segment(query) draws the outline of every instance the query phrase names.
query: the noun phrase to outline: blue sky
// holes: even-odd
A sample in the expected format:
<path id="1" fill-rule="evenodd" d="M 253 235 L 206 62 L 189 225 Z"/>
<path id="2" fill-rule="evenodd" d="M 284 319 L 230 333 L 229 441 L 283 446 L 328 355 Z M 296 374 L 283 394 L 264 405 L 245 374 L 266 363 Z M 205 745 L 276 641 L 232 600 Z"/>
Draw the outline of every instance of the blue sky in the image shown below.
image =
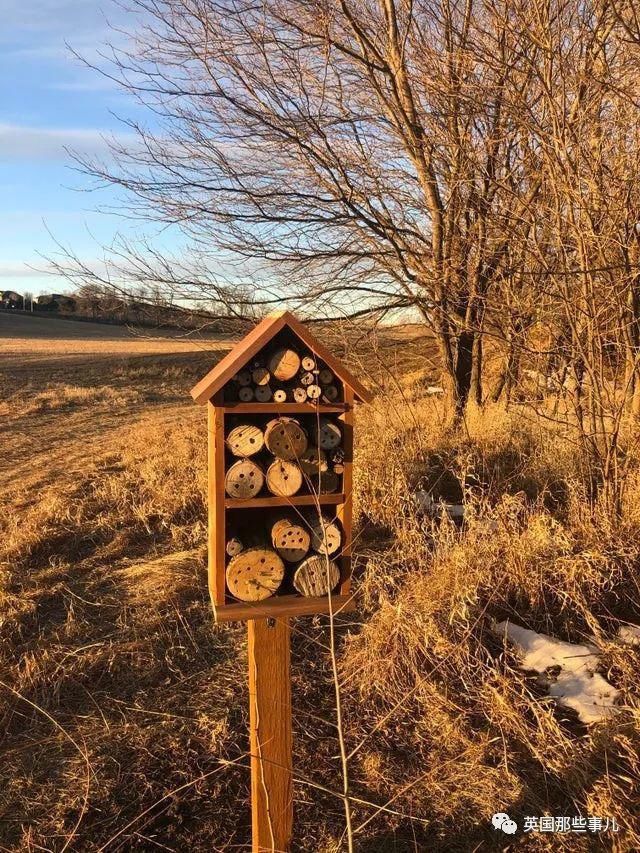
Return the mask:
<path id="1" fill-rule="evenodd" d="M 65 45 L 65 41 L 91 62 L 115 34 L 109 30 L 108 21 L 122 26 L 125 13 L 109 0 L 1 0 L 2 26 L 0 33 L 0 289 L 30 290 L 36 293 L 67 289 L 65 282 L 29 269 L 34 266 L 43 269 L 47 264 L 39 254 L 49 255 L 56 249 L 51 235 L 90 261 L 101 256 L 100 245 L 109 243 L 116 232 L 131 228 L 116 217 L 95 212 L 97 207 L 113 200 L 105 193 L 86 193 L 90 180 L 75 172 L 64 147 L 99 156 L 108 156 L 103 136 L 124 131 L 115 115 L 136 116 L 137 105 L 111 83 L 78 63 Z"/>

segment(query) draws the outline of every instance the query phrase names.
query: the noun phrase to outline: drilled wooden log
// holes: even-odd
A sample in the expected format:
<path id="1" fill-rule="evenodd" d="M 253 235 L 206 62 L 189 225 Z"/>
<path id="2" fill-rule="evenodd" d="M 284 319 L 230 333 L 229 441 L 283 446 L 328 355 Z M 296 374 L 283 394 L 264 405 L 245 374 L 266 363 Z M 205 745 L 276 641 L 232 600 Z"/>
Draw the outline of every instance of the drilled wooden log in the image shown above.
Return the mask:
<path id="1" fill-rule="evenodd" d="M 334 376 L 331 370 L 325 368 L 320 370 L 318 375 L 319 381 L 321 385 L 329 385 L 333 382 Z"/>
<path id="2" fill-rule="evenodd" d="M 296 494 L 300 490 L 303 480 L 303 475 L 301 470 L 298 465 L 290 461 L 282 459 L 278 459 L 270 465 L 267 471 L 266 478 L 267 488 L 273 495 L 280 496 L 291 496 Z"/>
<path id="3" fill-rule="evenodd" d="M 246 550 L 231 559 L 226 570 L 227 587 L 232 595 L 236 598 L 243 601 L 261 601 L 271 596 L 276 592 L 283 580 L 285 569 L 282 559 L 275 551 L 266 547 L 254 547 Z"/>
<path id="4" fill-rule="evenodd" d="M 320 494 L 324 494 L 335 493 L 339 487 L 339 475 L 333 470 L 328 470 L 320 474 L 320 486 L 319 490 Z"/>
<path id="5" fill-rule="evenodd" d="M 302 596 L 309 597 L 326 595 L 336 587 L 340 578 L 340 572 L 337 564 L 325 556 L 313 555 L 304 560 L 295 571 L 293 581 L 294 587 Z"/>
<path id="6" fill-rule="evenodd" d="M 299 375 L 299 381 L 302 386 L 306 387 L 314 384 L 315 380 L 314 374 L 311 372 L 304 372 Z"/>
<path id="7" fill-rule="evenodd" d="M 334 385 L 328 385 L 323 388 L 323 398 L 327 400 L 329 403 L 333 402 L 337 399 L 339 395 L 338 388 Z"/>
<path id="8" fill-rule="evenodd" d="M 297 386 L 291 389 L 291 394 L 293 401 L 299 403 L 303 403 L 307 401 L 307 397 L 306 388 Z"/>
<path id="9" fill-rule="evenodd" d="M 236 374 L 233 378 L 240 386 L 246 386 L 250 385 L 252 380 L 250 371 L 244 370 Z"/>
<path id="10" fill-rule="evenodd" d="M 265 443 L 268 450 L 279 459 L 289 460 L 300 459 L 308 448 L 308 441 L 306 433 L 297 420 L 290 418 L 282 417 L 268 422 L 265 431 Z"/>
<path id="11" fill-rule="evenodd" d="M 253 424 L 240 424 L 232 429 L 229 433 L 226 440 L 226 446 L 234 456 L 241 457 L 249 457 L 259 452 L 264 447 L 264 436 L 261 429 L 257 426 Z"/>
<path id="12" fill-rule="evenodd" d="M 244 550 L 244 544 L 238 537 L 232 537 L 227 540 L 225 549 L 227 554 L 232 557 L 237 555 Z"/>
<path id="13" fill-rule="evenodd" d="M 331 468 L 332 471 L 337 475 L 342 475 L 344 472 L 345 468 L 344 463 L 332 463 Z"/>
<path id="14" fill-rule="evenodd" d="M 274 523 L 271 530 L 271 539 L 273 546 L 282 559 L 288 562 L 298 562 L 306 556 L 310 548 L 311 536 L 308 530 L 302 524 L 295 522 L 288 518 L 281 518 Z"/>
<path id="15" fill-rule="evenodd" d="M 264 367 L 260 366 L 253 370 L 251 376 L 254 384 L 258 386 L 265 386 L 269 384 L 271 376 L 270 372 Z"/>
<path id="16" fill-rule="evenodd" d="M 227 472 L 225 479 L 225 490 L 230 497 L 241 499 L 249 499 L 258 495 L 264 484 L 264 475 L 261 469 L 256 463 L 249 459 L 242 459 L 231 466 Z"/>
<path id="17" fill-rule="evenodd" d="M 328 465 L 325 452 L 314 446 L 309 446 L 303 455 L 299 458 L 299 464 L 304 474 L 311 479 L 313 484 L 314 475 L 317 481 L 318 474 L 328 470 Z"/>
<path id="18" fill-rule="evenodd" d="M 255 387 L 254 392 L 256 400 L 260 402 L 267 402 L 271 401 L 272 397 L 272 391 L 269 385 L 260 385 Z"/>
<path id="19" fill-rule="evenodd" d="M 287 394 L 286 390 L 282 389 L 276 389 L 273 393 L 273 401 L 277 403 L 281 403 L 285 402 L 287 398 Z"/>
<path id="20" fill-rule="evenodd" d="M 342 536 L 338 524 L 327 517 L 323 516 L 312 524 L 311 533 L 311 546 L 313 550 L 326 555 L 333 556 L 339 549 L 342 542 Z"/>
<path id="21" fill-rule="evenodd" d="M 314 384 L 312 384 L 306 387 L 308 399 L 315 400 L 319 399 L 322 394 L 322 390 L 321 386 Z"/>
<path id="22" fill-rule="evenodd" d="M 301 358 L 301 366 L 303 370 L 308 372 L 313 371 L 316 367 L 316 363 L 315 359 L 311 354 L 307 354 Z"/>
<path id="23" fill-rule="evenodd" d="M 297 373 L 300 368 L 300 359 L 298 355 L 293 349 L 283 348 L 276 351 L 269 359 L 268 366 L 271 373 L 275 378 L 281 381 L 287 381 L 293 378 Z"/>
<path id="24" fill-rule="evenodd" d="M 253 401 L 254 397 L 254 389 L 250 386 L 240 387 L 238 394 L 239 401 L 245 402 L 249 402 Z"/>
<path id="25" fill-rule="evenodd" d="M 321 418 L 316 428 L 316 443 L 322 450 L 332 450 L 337 447 L 342 443 L 342 434 L 339 426 L 333 421 L 327 418 Z"/>

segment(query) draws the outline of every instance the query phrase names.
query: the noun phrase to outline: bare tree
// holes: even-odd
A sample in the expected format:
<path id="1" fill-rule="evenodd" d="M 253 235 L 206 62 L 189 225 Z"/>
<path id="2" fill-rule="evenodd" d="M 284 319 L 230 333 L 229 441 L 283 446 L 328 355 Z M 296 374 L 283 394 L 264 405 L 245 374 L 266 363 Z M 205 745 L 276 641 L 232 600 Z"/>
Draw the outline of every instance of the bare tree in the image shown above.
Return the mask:
<path id="1" fill-rule="evenodd" d="M 459 413 L 471 396 L 481 402 L 482 339 L 488 298 L 509 249 L 529 226 L 539 186 L 527 173 L 529 167 L 512 106 L 532 72 L 517 38 L 508 32 L 508 6 L 473 2 L 368 3 L 349 0 L 336 5 L 306 0 L 277 0 L 258 7 L 243 0 L 133 0 L 142 22 L 132 51 L 115 51 L 109 72 L 156 114 L 161 129 L 153 134 L 138 122 L 130 125 L 140 138 L 137 147 L 114 147 L 117 168 L 83 164 L 92 174 L 127 191 L 134 214 L 178 226 L 200 247 L 214 246 L 255 266 L 268 290 L 253 297 L 254 304 L 268 305 L 285 297 L 311 310 L 359 317 L 397 312 L 420 319 L 434 331 Z M 159 280 L 182 296 L 220 295 L 207 277 L 183 275 L 169 265 Z M 143 280 L 158 279 L 158 264 L 137 257 L 127 272 Z"/>
<path id="2" fill-rule="evenodd" d="M 195 249 L 189 258 L 168 258 L 146 246 L 123 245 L 112 251 L 109 272 L 99 280 L 121 290 L 133 284 L 172 294 L 179 305 L 191 298 L 243 318 L 286 299 L 308 315 L 419 318 L 434 334 L 459 416 L 469 400 L 509 399 L 520 381 L 524 362 L 561 388 L 550 414 L 557 416 L 572 385 L 568 428 L 579 431 L 585 452 L 602 467 L 627 412 L 640 413 L 639 198 L 635 161 L 639 138 L 635 86 L 639 56 L 634 3 L 501 0 L 454 2 L 272 0 L 259 6 L 237 0 L 131 0 L 140 22 L 130 51 L 114 50 L 105 69 L 154 113 L 157 130 L 132 122 L 137 145 L 114 145 L 115 165 L 83 164 L 95 177 L 126 191 L 130 215 L 180 228 Z M 97 275 L 72 258 L 65 269 L 79 281 Z M 487 349 L 499 369 L 490 389 L 482 359 Z"/>

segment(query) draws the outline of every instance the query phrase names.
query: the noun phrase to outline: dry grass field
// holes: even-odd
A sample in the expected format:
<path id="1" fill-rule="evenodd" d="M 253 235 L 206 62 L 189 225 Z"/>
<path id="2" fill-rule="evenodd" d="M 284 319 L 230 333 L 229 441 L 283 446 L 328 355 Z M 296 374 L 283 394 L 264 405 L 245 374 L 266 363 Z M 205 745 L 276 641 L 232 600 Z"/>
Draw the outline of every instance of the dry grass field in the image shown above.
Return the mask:
<path id="1" fill-rule="evenodd" d="M 621 621 L 640 622 L 640 483 L 629 488 L 623 521 L 615 524 L 588 512 L 572 446 L 540 421 L 490 406 L 453 431 L 447 404 L 424 395 L 425 382 L 433 379 L 424 341 L 412 335 L 395 341 L 360 341 L 346 354 L 377 388 L 377 400 L 357 422 L 357 576 L 362 608 L 340 624 L 338 650 L 345 708 L 344 733 L 351 757 L 356 851 L 601 850 L 640 850 L 640 720 L 637 679 L 640 649 L 616 639 Z M 7 851 L 208 851 L 249 849 L 245 633 L 243 625 L 213 627 L 206 588 L 205 421 L 187 392 L 230 342 L 130 337 L 127 330 L 0 315 L 0 767 L 0 849 Z M 324 619 L 306 618 L 295 623 L 293 667 L 296 787 L 296 850 L 314 853 L 344 850 L 340 773 Z M 572 642 L 594 637 L 602 651 L 602 671 L 621 694 L 621 711 L 603 723 L 586 727 L 569 711 L 557 708 L 491 630 L 492 621 L 506 618 Z M 615 815 L 622 829 L 618 834 L 497 836 L 489 820 L 496 810 L 517 815 Z M 420 517 L 410 495 L 418 487 L 467 505 L 465 526 Z"/>

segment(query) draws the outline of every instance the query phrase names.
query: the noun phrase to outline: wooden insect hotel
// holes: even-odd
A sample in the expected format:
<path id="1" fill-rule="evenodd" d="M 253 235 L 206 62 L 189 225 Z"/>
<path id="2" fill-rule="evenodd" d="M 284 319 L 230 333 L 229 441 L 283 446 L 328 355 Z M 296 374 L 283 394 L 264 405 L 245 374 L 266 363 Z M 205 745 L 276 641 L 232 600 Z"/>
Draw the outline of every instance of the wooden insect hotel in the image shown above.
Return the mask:
<path id="1" fill-rule="evenodd" d="M 217 622 L 335 612 L 348 606 L 351 570 L 353 419 L 354 402 L 370 400 L 370 393 L 287 311 L 265 318 L 191 390 L 195 401 L 208 407 L 209 451 L 209 586 Z"/>
<path id="2" fill-rule="evenodd" d="M 265 318 L 193 388 L 192 397 L 208 408 L 209 585 L 216 621 L 247 620 L 253 853 L 289 850 L 293 828 L 293 784 L 289 617 L 311 614 L 335 614 L 351 608 L 352 478 L 354 402 L 370 400 L 370 393 L 287 311 Z"/>

